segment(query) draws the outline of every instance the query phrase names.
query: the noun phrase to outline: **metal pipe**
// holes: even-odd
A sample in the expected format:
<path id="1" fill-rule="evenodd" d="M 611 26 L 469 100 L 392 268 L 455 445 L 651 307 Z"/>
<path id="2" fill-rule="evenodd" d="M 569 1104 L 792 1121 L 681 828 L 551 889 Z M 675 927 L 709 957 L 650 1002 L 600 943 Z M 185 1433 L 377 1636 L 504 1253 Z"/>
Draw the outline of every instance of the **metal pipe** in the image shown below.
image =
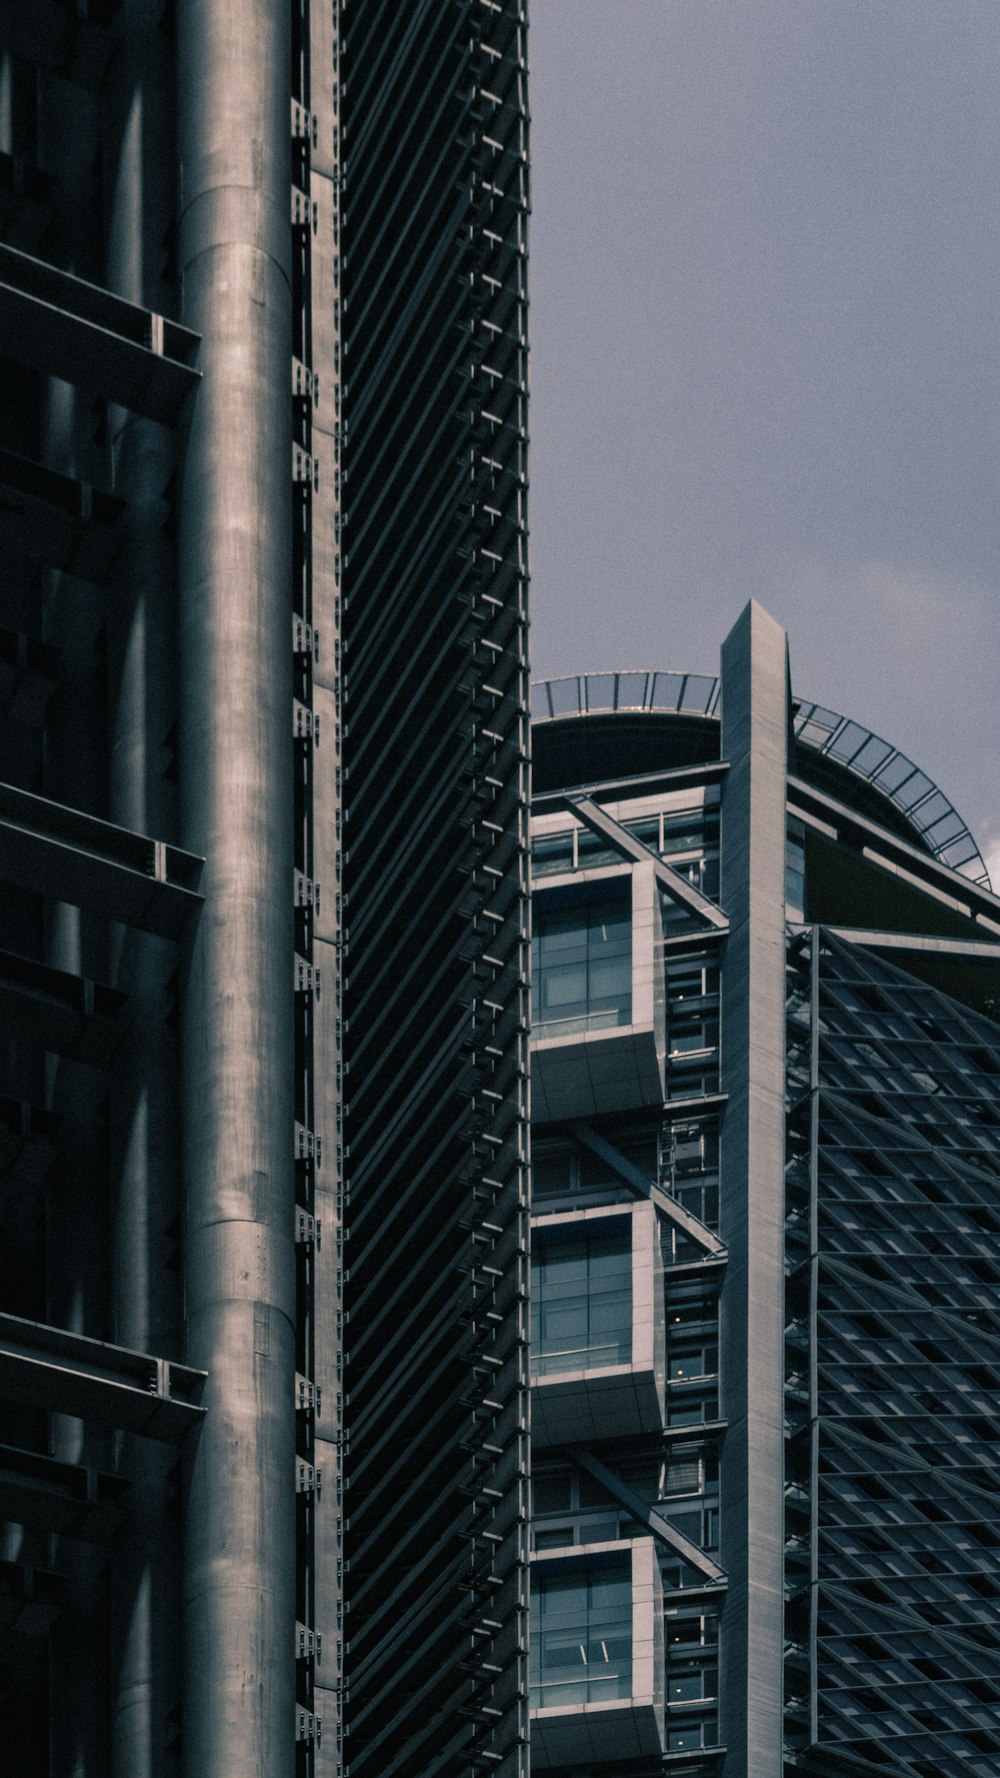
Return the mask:
<path id="1" fill-rule="evenodd" d="M 291 399 L 289 11 L 275 0 L 179 0 L 177 23 L 183 320 L 204 335 L 180 481 L 179 528 L 181 834 L 205 859 L 205 903 L 186 955 L 181 991 L 188 1358 L 209 1372 L 206 1417 L 187 1480 L 184 1581 L 186 1626 L 185 1763 L 191 1778 L 238 1770 L 249 1778 L 293 1778 L 295 1621 L 293 1125 L 291 730 Z"/>
<path id="2" fill-rule="evenodd" d="M 117 1050 L 110 1080 L 114 1338 L 128 1346 L 167 1357 L 180 1356 L 182 1338 L 172 1225 L 180 1210 L 176 1043 L 168 1021 L 175 946 L 149 933 L 112 926 L 110 980 L 128 994 L 129 1034 Z M 109 811 L 112 821 L 163 840 L 176 840 L 176 799 L 167 773 L 170 731 L 176 720 L 175 560 L 169 532 L 166 492 L 176 458 L 171 430 L 116 407 L 109 414 L 115 491 L 125 497 L 124 546 L 108 611 L 109 722 Z M 176 1778 L 177 1754 L 171 1743 L 171 1718 L 181 1702 L 178 1534 L 169 1507 L 173 1453 L 142 1437 L 123 1438 L 120 1466 L 129 1477 L 131 1510 L 118 1541 L 111 1573 L 111 1621 L 114 1700 L 112 1755 L 115 1778 Z M 164 236 L 173 218 L 175 195 L 171 45 L 161 26 L 159 0 L 127 0 L 119 13 L 116 49 L 106 78 L 105 142 L 108 285 L 120 295 L 162 313 L 171 296 L 162 280 Z"/>
<path id="3" fill-rule="evenodd" d="M 102 1085 L 92 1070 L 71 1059 L 49 1055 L 45 1062 L 47 1103 L 60 1118 L 60 1151 L 47 1180 L 47 1319 L 54 1325 L 99 1338 L 107 1332 L 106 1171 L 99 1116 Z M 71 1539 L 54 1541 L 50 1561 L 65 1577 L 65 1601 L 50 1643 L 49 1768 L 71 1778 L 98 1778 L 108 1767 L 106 1639 L 103 1634 L 106 1568 L 101 1553 Z M 44 789 L 55 801 L 98 815 L 104 815 L 103 698 L 99 688 L 101 608 L 71 577 L 49 570 L 43 575 L 45 633 L 59 648 L 59 687 L 47 722 Z M 92 272 L 95 234 L 86 176 L 97 145 L 93 115 L 85 95 L 67 84 L 62 105 L 38 107 L 39 159 L 70 168 L 67 201 L 53 255 L 85 277 Z M 49 467 L 94 481 L 93 410 L 67 382 L 49 376 L 40 387 L 40 453 Z M 56 967 L 88 977 L 103 977 L 106 967 L 102 921 L 72 904 L 50 901 L 46 905 L 46 959 Z M 50 1453 L 66 1462 L 108 1465 L 108 1435 L 75 1415 L 53 1414 L 50 1421 Z"/>

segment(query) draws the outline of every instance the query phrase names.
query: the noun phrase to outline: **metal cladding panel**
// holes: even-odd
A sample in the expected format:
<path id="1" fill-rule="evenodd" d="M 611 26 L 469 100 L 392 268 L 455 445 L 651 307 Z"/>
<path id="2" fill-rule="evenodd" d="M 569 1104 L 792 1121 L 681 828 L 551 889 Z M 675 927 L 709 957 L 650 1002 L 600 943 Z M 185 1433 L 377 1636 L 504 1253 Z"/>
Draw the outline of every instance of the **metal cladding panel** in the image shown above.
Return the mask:
<path id="1" fill-rule="evenodd" d="M 363 0 L 342 13 L 343 140 L 344 803 L 345 1071 L 348 1459 L 346 1758 L 353 1778 L 523 1771 L 526 1758 L 527 1263 L 526 486 L 526 44 L 523 6 Z"/>
<path id="2" fill-rule="evenodd" d="M 720 1722 L 728 1778 L 777 1778 L 781 1770 L 782 1591 L 784 1024 L 784 902 L 787 705 L 787 646 L 783 631 L 754 603 L 748 605 L 722 648 L 723 754 L 730 764 L 722 795 L 722 901 L 731 922 L 723 972 L 721 1045 L 723 1089 L 729 1096 L 721 1131 L 721 1234 L 730 1250 L 721 1310 L 722 1413 L 729 1423 L 721 1470 L 722 1559 L 730 1585 L 720 1656 Z"/>
<path id="3" fill-rule="evenodd" d="M 791 942 L 789 983 L 788 1342 L 787 1740 L 801 1770 L 823 1774 L 875 1770 L 993 1772 L 1000 1760 L 995 1691 L 1000 1649 L 1000 1545 L 996 1505 L 996 1418 L 1000 1397 L 1000 1026 L 858 945 L 815 929 Z"/>

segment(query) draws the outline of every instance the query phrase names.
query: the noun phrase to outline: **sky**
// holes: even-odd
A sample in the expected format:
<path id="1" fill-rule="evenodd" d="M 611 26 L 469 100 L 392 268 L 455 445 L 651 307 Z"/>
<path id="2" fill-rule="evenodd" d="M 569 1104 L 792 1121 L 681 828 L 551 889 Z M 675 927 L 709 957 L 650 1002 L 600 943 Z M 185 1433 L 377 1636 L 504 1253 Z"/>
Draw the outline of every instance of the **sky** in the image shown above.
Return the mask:
<path id="1" fill-rule="evenodd" d="M 1000 886 L 1000 789 L 996 774 L 1000 651 L 1000 0 L 532 0 L 530 33 L 533 184 L 531 231 L 531 529 L 533 678 L 619 666 L 717 672 L 719 644 L 750 596 L 788 629 L 795 693 L 855 717 L 910 755 L 945 791 L 970 826 Z"/>

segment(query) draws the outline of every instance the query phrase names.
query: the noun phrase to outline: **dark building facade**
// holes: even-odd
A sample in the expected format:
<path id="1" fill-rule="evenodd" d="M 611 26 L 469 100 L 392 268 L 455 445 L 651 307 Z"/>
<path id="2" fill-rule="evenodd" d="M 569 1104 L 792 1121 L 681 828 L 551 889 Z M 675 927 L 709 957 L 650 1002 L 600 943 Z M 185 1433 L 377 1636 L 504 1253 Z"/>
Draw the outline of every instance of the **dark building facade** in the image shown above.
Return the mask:
<path id="1" fill-rule="evenodd" d="M 790 697 L 785 634 L 753 604 L 724 642 L 720 678 L 648 673 L 597 674 L 535 687 L 533 843 L 533 1517 L 531 1722 L 533 1770 L 571 1770 L 577 1778 L 793 1778 L 931 1778 L 943 1772 L 986 1778 L 1000 1766 L 1000 1560 L 995 1453 L 1000 1305 L 1000 908 L 973 840 L 948 800 L 912 762 L 856 722 Z"/>
<path id="2" fill-rule="evenodd" d="M 89 0 L 22 6 L 0 3 L 0 1005 L 0 1766 L 23 1778 L 78 1778 L 523 1773 L 527 1757 L 527 1445 L 526 16 L 516 0 L 349 0 Z"/>

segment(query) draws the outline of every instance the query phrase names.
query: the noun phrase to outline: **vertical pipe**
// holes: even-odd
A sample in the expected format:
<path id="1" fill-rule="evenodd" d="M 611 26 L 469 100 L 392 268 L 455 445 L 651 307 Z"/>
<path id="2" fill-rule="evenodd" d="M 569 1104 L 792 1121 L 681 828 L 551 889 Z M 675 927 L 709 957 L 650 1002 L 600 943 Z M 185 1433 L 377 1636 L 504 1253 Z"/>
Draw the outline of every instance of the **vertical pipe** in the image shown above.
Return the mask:
<path id="1" fill-rule="evenodd" d="M 103 1080 L 73 1058 L 46 1059 L 47 1101 L 60 1119 L 60 1153 L 48 1176 L 46 1211 L 47 1240 L 46 1319 L 54 1325 L 90 1336 L 108 1337 L 106 1150 L 99 1134 Z M 64 1576 L 64 1605 L 49 1642 L 49 1769 L 68 1778 L 98 1778 L 108 1769 L 106 1563 L 101 1552 L 75 1540 L 59 1538 L 50 1561 Z M 99 815 L 106 813 L 104 708 L 100 686 L 102 609 L 71 576 L 43 570 L 45 634 L 59 648 L 59 688 L 52 703 L 45 738 L 44 790 L 55 801 Z M 87 176 L 98 144 L 94 116 L 87 94 L 66 82 L 57 106 L 38 75 L 38 163 L 67 169 L 66 205 L 48 249 L 57 260 L 86 278 L 94 271 L 95 220 Z M 41 382 L 39 424 L 42 459 L 51 467 L 86 481 L 94 480 L 94 403 L 64 380 L 49 376 Z M 103 977 L 106 965 L 101 919 L 74 905 L 47 902 L 46 957 L 53 966 L 86 977 Z M 108 1435 L 78 1417 L 55 1413 L 50 1420 L 50 1452 L 65 1463 L 107 1465 Z"/>
<path id="2" fill-rule="evenodd" d="M 283 0 L 179 0 L 177 24 L 183 320 L 205 337 L 181 473 L 179 527 L 181 837 L 183 845 L 205 856 L 204 903 L 184 966 L 182 1023 L 183 1144 L 186 1193 L 186 1306 L 189 1360 L 208 1371 L 207 1414 L 188 1477 L 185 1532 L 185 1762 L 190 1778 L 214 1778 L 237 1770 L 248 1778 L 290 1778 L 294 1768 L 294 1355 L 291 722 L 291 401 L 289 17 Z"/>
<path id="3" fill-rule="evenodd" d="M 179 1212 L 176 1043 L 168 1019 L 177 951 L 168 941 L 121 926 L 111 927 L 111 981 L 128 995 L 128 1034 L 115 1056 L 110 1082 L 113 1202 L 112 1244 L 114 1339 L 127 1346 L 171 1358 L 182 1354 L 173 1224 Z M 115 491 L 126 500 L 123 551 L 108 608 L 109 725 L 109 801 L 112 821 L 167 841 L 176 838 L 175 795 L 167 774 L 170 731 L 176 720 L 175 566 L 165 494 L 175 465 L 171 430 L 117 408 L 109 415 Z M 175 1778 L 178 1756 L 171 1736 L 180 1701 L 180 1642 L 177 1532 L 169 1506 L 174 1453 L 148 1438 L 123 1439 L 121 1467 L 129 1477 L 131 1510 L 117 1542 L 111 1580 L 114 1705 L 112 1753 L 115 1778 Z M 175 163 L 172 121 L 172 48 L 161 24 L 161 0 L 126 0 L 119 13 L 116 48 L 105 85 L 107 277 L 112 290 L 161 312 L 171 304 L 163 283 L 164 239 L 175 210 Z"/>

